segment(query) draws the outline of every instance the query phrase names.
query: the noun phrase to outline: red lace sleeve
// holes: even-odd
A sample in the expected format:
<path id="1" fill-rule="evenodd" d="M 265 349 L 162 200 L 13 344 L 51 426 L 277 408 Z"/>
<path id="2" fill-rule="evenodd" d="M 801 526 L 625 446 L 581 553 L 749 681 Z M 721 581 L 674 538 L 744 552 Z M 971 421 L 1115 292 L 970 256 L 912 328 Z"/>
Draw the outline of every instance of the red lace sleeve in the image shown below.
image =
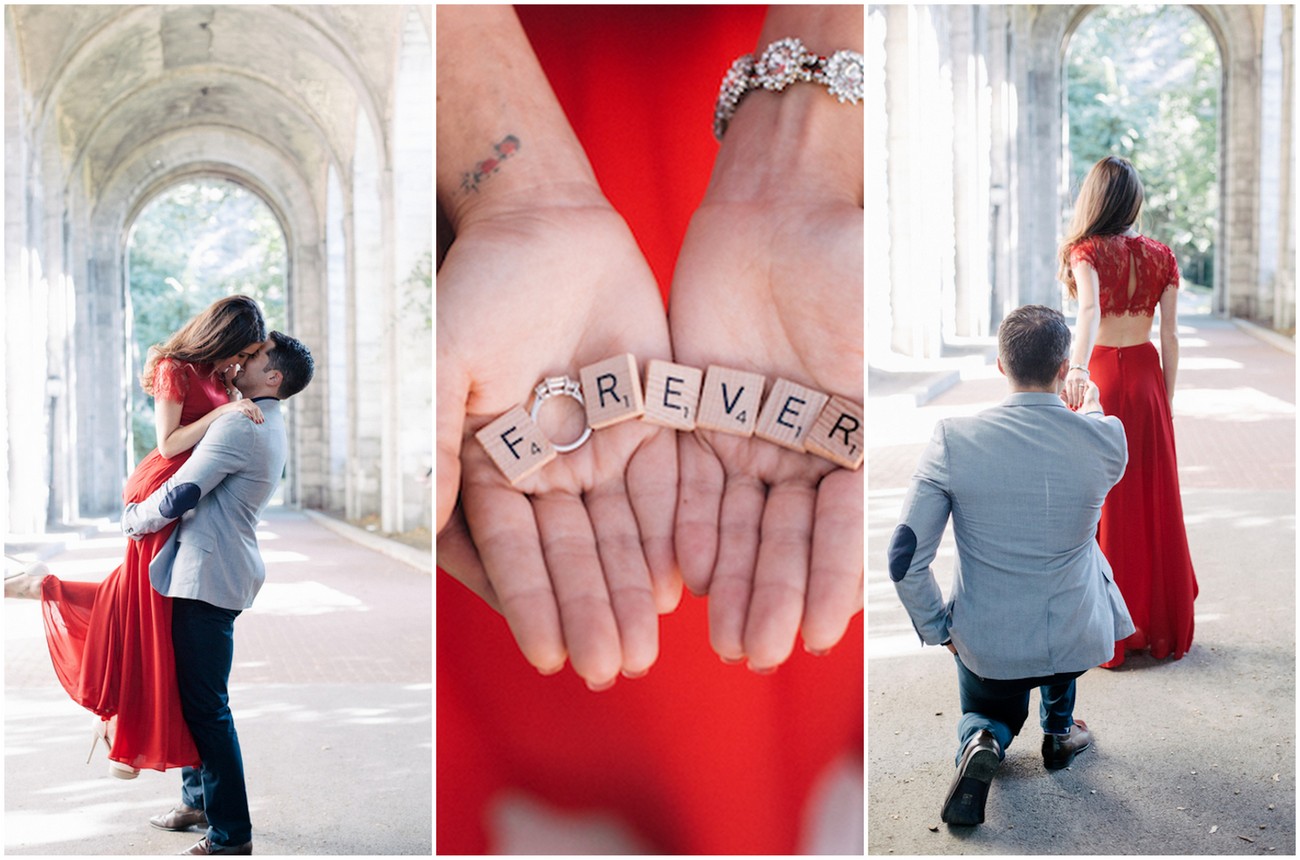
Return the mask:
<path id="1" fill-rule="evenodd" d="M 1171 288 L 1176 290 L 1180 287 L 1181 277 L 1180 270 L 1176 256 L 1171 249 L 1165 248 L 1168 255 L 1168 266 L 1169 274 L 1164 287 L 1161 292 Z"/>
<path id="2" fill-rule="evenodd" d="M 1071 266 L 1081 262 L 1085 262 L 1091 266 L 1094 270 L 1097 269 L 1096 248 L 1090 236 L 1078 242 L 1069 250 L 1069 259 Z"/>
<path id="3" fill-rule="evenodd" d="M 178 403 L 184 403 L 189 390 L 192 374 L 188 365 L 165 358 L 158 361 L 155 369 L 153 383 L 155 399 L 162 399 Z"/>

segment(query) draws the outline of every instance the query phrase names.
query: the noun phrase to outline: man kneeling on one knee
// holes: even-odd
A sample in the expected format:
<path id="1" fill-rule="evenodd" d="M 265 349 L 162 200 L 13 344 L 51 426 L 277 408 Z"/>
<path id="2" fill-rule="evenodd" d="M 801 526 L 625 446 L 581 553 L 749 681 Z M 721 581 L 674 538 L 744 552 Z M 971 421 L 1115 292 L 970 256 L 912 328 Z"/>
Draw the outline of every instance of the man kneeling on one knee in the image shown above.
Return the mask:
<path id="1" fill-rule="evenodd" d="M 958 729 L 957 770 L 942 809 L 942 820 L 955 825 L 982 824 L 989 786 L 1006 750 L 1026 720 L 1031 689 L 1040 688 L 1043 762 L 1048 769 L 1064 768 L 1092 742 L 1091 732 L 1074 715 L 1076 678 L 1112 657 L 1115 643 L 1135 629 L 1109 566 L 1095 539 L 1102 503 L 1125 469 L 1128 452 L 1122 423 L 1103 414 L 1096 386 L 1090 383 L 1086 401 L 1076 414 L 1059 397 L 1069 366 L 1070 330 L 1059 312 L 1043 306 L 1025 306 L 1010 313 L 998 329 L 998 365 L 1012 392 L 1001 404 L 977 415 L 940 420 L 913 477 L 889 550 L 890 577 L 924 645 L 945 645 L 955 656 L 962 715 Z M 956 546 L 951 597 L 946 604 L 930 567 L 951 514 Z"/>

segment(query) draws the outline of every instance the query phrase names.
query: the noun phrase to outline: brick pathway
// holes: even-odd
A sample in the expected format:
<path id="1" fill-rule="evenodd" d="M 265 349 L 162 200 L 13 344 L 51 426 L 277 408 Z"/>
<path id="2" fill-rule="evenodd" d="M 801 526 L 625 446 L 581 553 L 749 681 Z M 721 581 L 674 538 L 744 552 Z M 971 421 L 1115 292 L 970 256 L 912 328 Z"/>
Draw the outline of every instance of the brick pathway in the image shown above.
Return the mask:
<path id="1" fill-rule="evenodd" d="M 296 511 L 272 511 L 258 533 L 269 576 L 253 607 L 237 620 L 231 700 L 247 767 L 256 852 L 286 854 L 429 854 L 432 849 L 432 575 L 349 540 Z M 179 774 L 147 772 L 131 783 L 109 778 L 102 746 L 91 765 L 84 764 L 93 719 L 67 697 L 51 671 L 36 604 L 26 601 L 5 600 L 5 854 L 169 854 L 186 849 L 198 836 L 152 831 L 147 816 L 167 809 L 179 793 Z M 115 524 L 48 560 L 53 573 L 69 579 L 97 580 L 121 562 L 124 544 Z"/>

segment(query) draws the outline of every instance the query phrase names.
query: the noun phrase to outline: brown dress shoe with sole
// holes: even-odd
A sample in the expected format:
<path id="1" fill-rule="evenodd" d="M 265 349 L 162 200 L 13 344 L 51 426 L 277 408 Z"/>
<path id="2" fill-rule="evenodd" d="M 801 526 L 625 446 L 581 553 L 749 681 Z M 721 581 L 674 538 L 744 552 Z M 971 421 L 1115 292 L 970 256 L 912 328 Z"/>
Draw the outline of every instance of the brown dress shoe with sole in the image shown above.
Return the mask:
<path id="1" fill-rule="evenodd" d="M 973 736 L 964 749 L 941 813 L 941 820 L 951 825 L 971 826 L 983 823 L 985 805 L 992 779 L 1001 762 L 1001 755 L 997 739 L 988 730 L 980 730 Z"/>
<path id="2" fill-rule="evenodd" d="M 1045 767 L 1050 770 L 1062 769 L 1070 765 L 1075 755 L 1089 748 L 1093 738 L 1085 723 L 1080 720 L 1074 720 L 1072 728 L 1068 735 L 1044 734 L 1042 753 Z"/>
<path id="3" fill-rule="evenodd" d="M 204 810 L 191 808 L 184 805 L 180 805 L 163 814 L 154 816 L 149 819 L 149 823 L 155 828 L 168 831 L 186 831 L 196 826 L 207 827 L 208 821 Z"/>
<path id="4" fill-rule="evenodd" d="M 208 838 L 204 837 L 190 849 L 180 853 L 188 855 L 249 855 L 253 854 L 251 841 L 238 846 L 226 847 L 214 845 Z"/>

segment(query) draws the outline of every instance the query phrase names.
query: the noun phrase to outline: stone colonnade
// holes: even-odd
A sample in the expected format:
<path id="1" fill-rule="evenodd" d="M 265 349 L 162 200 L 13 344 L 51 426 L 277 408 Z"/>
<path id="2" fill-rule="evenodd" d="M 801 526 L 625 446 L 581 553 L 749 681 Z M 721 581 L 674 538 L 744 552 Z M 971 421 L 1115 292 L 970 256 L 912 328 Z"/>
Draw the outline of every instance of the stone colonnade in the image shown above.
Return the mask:
<path id="1" fill-rule="evenodd" d="M 1062 306 L 1054 255 L 1069 207 L 1063 116 L 1063 68 L 1069 36 L 1095 6 L 993 5 L 961 6 L 869 6 L 867 20 L 867 167 L 869 363 L 887 367 L 895 357 L 937 358 L 950 346 L 989 336 L 1007 311 L 1028 302 Z M 1293 8 L 1288 6 L 1194 6 L 1215 36 L 1223 65 L 1221 104 L 1221 227 L 1217 242 L 1215 312 L 1249 318 L 1287 332 L 1295 326 L 1295 225 L 1292 186 Z"/>
<path id="2" fill-rule="evenodd" d="M 432 332 L 429 278 L 433 212 L 430 148 L 433 133 L 431 8 L 423 6 L 9 6 L 5 7 L 5 372 L 3 382 L 6 459 L 1 490 L 10 534 L 39 533 L 49 524 L 117 513 L 127 469 L 127 396 L 140 369 L 127 366 L 126 240 L 134 219 L 151 198 L 182 179 L 219 176 L 259 193 L 282 222 L 288 258 L 287 329 L 310 346 L 318 363 L 315 382 L 290 402 L 290 458 L 284 490 L 287 502 L 356 518 L 376 516 L 385 531 L 402 531 L 431 523 Z"/>

